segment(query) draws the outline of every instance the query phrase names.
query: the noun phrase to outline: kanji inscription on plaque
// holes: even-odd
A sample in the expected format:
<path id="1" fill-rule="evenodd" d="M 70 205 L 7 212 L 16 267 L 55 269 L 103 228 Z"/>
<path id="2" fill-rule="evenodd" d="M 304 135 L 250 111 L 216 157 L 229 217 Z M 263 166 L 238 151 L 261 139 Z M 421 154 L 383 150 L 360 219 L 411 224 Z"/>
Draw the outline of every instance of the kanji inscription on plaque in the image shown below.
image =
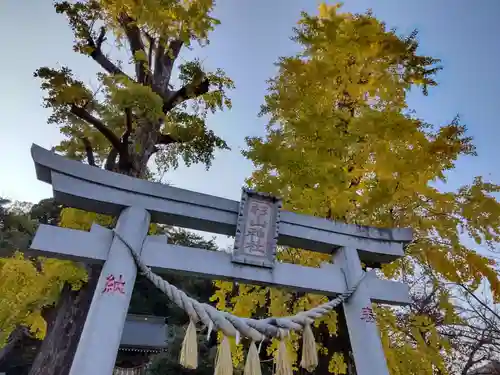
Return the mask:
<path id="1" fill-rule="evenodd" d="M 270 203 L 262 201 L 252 201 L 249 208 L 243 240 L 243 249 L 244 253 L 254 255 L 263 256 L 265 255 L 269 232 L 268 228 L 271 223 L 272 217 L 272 206 Z"/>
<path id="2" fill-rule="evenodd" d="M 279 215 L 279 211 L 281 207 L 281 201 L 275 197 L 258 193 L 244 189 L 240 205 L 233 257 L 234 262 L 258 266 L 269 267 L 273 267 L 278 231 Z"/>

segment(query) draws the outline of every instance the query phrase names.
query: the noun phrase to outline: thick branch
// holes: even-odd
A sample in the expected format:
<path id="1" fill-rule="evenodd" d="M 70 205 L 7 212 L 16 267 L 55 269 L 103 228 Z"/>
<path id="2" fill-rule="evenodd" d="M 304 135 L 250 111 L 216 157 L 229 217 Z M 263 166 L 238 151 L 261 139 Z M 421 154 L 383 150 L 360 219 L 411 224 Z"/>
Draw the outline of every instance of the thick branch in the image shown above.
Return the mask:
<path id="1" fill-rule="evenodd" d="M 113 147 L 120 151 L 121 149 L 121 144 L 119 138 L 105 125 L 98 119 L 82 108 L 71 104 L 70 112 L 79 118 L 85 121 L 96 128 L 100 132 L 106 137 Z"/>
<path id="2" fill-rule="evenodd" d="M 133 116 L 132 112 L 130 108 L 126 108 L 125 111 L 125 125 L 126 131 L 122 137 L 122 139 L 128 138 L 132 132 L 133 126 Z"/>
<path id="3" fill-rule="evenodd" d="M 76 50 L 84 54 L 89 54 L 91 58 L 95 60 L 101 67 L 109 73 L 114 75 L 121 74 L 125 75 L 122 70 L 108 59 L 102 52 L 101 48 L 103 43 L 106 39 L 106 29 L 103 25 L 99 31 L 99 35 L 95 39 L 93 33 L 93 27 L 96 19 L 87 20 L 88 17 L 83 9 L 79 7 L 80 3 L 72 4 L 64 0 L 63 2 L 55 4 L 56 11 L 59 13 L 64 13 L 68 18 L 71 26 L 75 33 L 77 41 L 75 45 Z"/>
<path id="4" fill-rule="evenodd" d="M 100 66 L 110 74 L 115 75 L 122 75 L 126 76 L 126 74 L 117 66 L 112 62 L 104 55 L 100 49 L 94 48 L 90 55 Z"/>
<path id="5" fill-rule="evenodd" d="M 116 163 L 116 159 L 118 155 L 118 153 L 117 149 L 113 147 L 109 153 L 104 167 L 106 170 L 113 171 L 115 168 Z"/>
<path id="6" fill-rule="evenodd" d="M 106 29 L 103 25 L 100 29 L 100 32 L 96 42 L 96 47 L 100 49 L 103 43 L 106 39 Z"/>
<path id="7" fill-rule="evenodd" d="M 95 161 L 94 155 L 93 153 L 92 146 L 90 141 L 87 137 L 83 137 L 82 140 L 83 143 L 85 148 L 87 159 L 87 161 L 90 166 L 96 166 Z"/>
<path id="8" fill-rule="evenodd" d="M 119 23 L 123 28 L 127 37 L 132 55 L 135 61 L 135 66 L 137 81 L 140 83 L 144 84 L 148 83 L 149 79 L 149 74 L 145 62 L 141 59 L 136 58 L 136 52 L 142 52 L 145 56 L 145 48 L 141 36 L 141 30 L 137 26 L 132 18 L 125 13 L 121 13 L 118 19 Z"/>
<path id="9" fill-rule="evenodd" d="M 153 60 L 153 55 L 155 48 L 155 39 L 148 34 L 146 32 L 146 37 L 148 40 L 149 45 L 148 52 L 148 65 L 150 68 L 150 69 L 152 68 Z"/>
<path id="10" fill-rule="evenodd" d="M 125 130 L 121 138 L 121 150 L 119 162 L 120 169 L 124 170 L 129 167 L 129 153 L 128 149 L 129 143 L 129 139 L 133 129 L 133 116 L 132 112 L 130 108 L 125 108 Z"/>
<path id="11" fill-rule="evenodd" d="M 168 83 L 164 84 L 163 79 L 164 62 L 163 62 L 165 51 L 165 45 L 166 41 L 162 38 L 159 38 L 157 44 L 155 51 L 154 68 L 153 80 L 155 85 L 159 87 L 166 92 L 165 88 L 167 88 Z"/>
<path id="12" fill-rule="evenodd" d="M 172 137 L 171 135 L 167 134 L 160 134 L 157 141 L 157 144 L 163 145 L 167 145 L 175 143 L 179 143 L 180 141 Z"/>
<path id="13" fill-rule="evenodd" d="M 208 92 L 210 84 L 209 79 L 205 78 L 198 84 L 190 84 L 183 87 L 172 94 L 169 99 L 164 102 L 163 108 L 163 112 L 167 113 L 177 105 L 189 99 L 195 98 Z"/>
<path id="14" fill-rule="evenodd" d="M 122 70 L 103 54 L 101 47 L 103 43 L 106 39 L 106 29 L 103 27 L 101 27 L 99 35 L 96 41 L 94 41 L 89 31 L 87 39 L 88 46 L 93 49 L 91 53 L 90 52 L 90 57 L 95 61 L 106 71 L 110 74 L 115 75 L 122 75 L 126 76 L 130 79 Z"/>
<path id="15" fill-rule="evenodd" d="M 153 80 L 156 87 L 164 94 L 168 93 L 168 89 L 174 64 L 178 56 L 183 45 L 182 41 L 177 39 L 171 40 L 166 48 L 167 41 L 163 38 L 159 38 L 156 48 L 154 67 L 154 78 Z"/>
<path id="16" fill-rule="evenodd" d="M 175 61 L 177 58 L 183 45 L 183 41 L 176 39 L 169 41 L 168 48 L 160 57 L 163 61 L 165 72 L 164 70 L 163 77 L 163 88 L 167 93 L 168 86 L 170 82 L 171 76 Z"/>

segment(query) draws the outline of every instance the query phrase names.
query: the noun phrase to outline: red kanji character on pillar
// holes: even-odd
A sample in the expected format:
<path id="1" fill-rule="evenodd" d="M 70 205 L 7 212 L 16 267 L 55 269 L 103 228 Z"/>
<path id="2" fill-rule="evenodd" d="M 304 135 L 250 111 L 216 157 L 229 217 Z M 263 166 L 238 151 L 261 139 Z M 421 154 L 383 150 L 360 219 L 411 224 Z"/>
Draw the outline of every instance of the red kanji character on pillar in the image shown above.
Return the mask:
<path id="1" fill-rule="evenodd" d="M 110 293 L 119 292 L 119 293 L 123 294 L 125 293 L 124 289 L 125 283 L 121 274 L 117 280 L 114 276 L 115 275 L 109 274 L 111 275 L 107 276 L 105 286 L 102 292 L 103 293 Z"/>
<path id="2" fill-rule="evenodd" d="M 122 275 L 119 275 L 119 279 L 117 280 L 115 280 L 115 290 L 113 291 L 117 291 L 122 294 L 125 294 L 124 288 L 125 284 L 125 281 L 123 281 Z"/>
<path id="3" fill-rule="evenodd" d="M 360 319 L 366 322 L 371 323 L 376 321 L 375 316 L 371 307 L 366 307 L 361 309 L 361 315 Z"/>
<path id="4" fill-rule="evenodd" d="M 115 278 L 113 275 L 109 275 L 108 277 L 107 275 L 105 286 L 103 291 L 101 292 L 104 293 L 113 292 L 115 280 Z"/>

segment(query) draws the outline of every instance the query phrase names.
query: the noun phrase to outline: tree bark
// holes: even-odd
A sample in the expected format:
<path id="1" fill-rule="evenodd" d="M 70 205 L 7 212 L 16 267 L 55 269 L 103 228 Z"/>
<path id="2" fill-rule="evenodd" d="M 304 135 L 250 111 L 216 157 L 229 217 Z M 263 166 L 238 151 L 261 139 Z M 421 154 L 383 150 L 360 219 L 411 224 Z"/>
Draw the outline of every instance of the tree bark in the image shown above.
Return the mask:
<path id="1" fill-rule="evenodd" d="M 8 340 L 6 345 L 0 349 L 0 364 L 2 364 L 16 345 L 26 334 L 27 329 L 23 326 L 18 326 L 11 334 Z"/>
<path id="2" fill-rule="evenodd" d="M 357 375 L 353 370 L 353 365 L 351 355 L 351 351 L 350 342 L 347 325 L 344 314 L 343 307 L 342 305 L 334 309 L 337 313 L 337 334 L 330 337 L 330 333 L 327 327 L 323 323 L 318 330 L 318 341 L 321 341 L 324 347 L 328 348 L 328 356 L 320 356 L 319 364 L 316 370 L 318 374 L 328 374 L 329 363 L 332 355 L 336 352 L 342 353 L 344 357 L 344 362 L 346 363 L 348 370 L 347 375 Z"/>
<path id="3" fill-rule="evenodd" d="M 93 265 L 88 267 L 88 282 L 78 291 L 72 291 L 67 284 L 63 289 L 56 310 L 52 319 L 48 324 L 48 331 L 33 364 L 29 375 L 68 375 L 70 371 L 73 359 L 93 296 L 100 275 L 101 265 Z"/>

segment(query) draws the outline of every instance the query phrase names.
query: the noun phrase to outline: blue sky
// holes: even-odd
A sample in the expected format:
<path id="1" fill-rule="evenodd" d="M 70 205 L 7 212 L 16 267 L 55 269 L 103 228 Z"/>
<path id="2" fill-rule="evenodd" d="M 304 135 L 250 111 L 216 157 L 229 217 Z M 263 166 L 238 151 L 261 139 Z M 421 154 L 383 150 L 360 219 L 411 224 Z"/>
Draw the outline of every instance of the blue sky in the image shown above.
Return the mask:
<path id="1" fill-rule="evenodd" d="M 428 97 L 412 94 L 410 104 L 420 117 L 437 125 L 450 121 L 456 113 L 460 113 L 476 143 L 480 157 L 460 160 L 455 171 L 450 176 L 448 188 L 454 189 L 480 174 L 500 184 L 499 158 L 500 128 L 497 123 L 496 111 L 500 106 L 500 100 L 497 89 L 500 85 L 498 66 L 500 47 L 497 37 L 500 33 L 500 25 L 497 17 L 500 12 L 500 0 L 481 0 L 475 3 L 462 0 L 377 0 L 347 0 L 344 10 L 360 12 L 372 7 L 376 16 L 404 33 L 419 28 L 422 52 L 442 59 L 445 70 L 438 75 L 440 86 L 432 90 Z M 218 154 L 210 171 L 206 172 L 203 166 L 183 167 L 167 175 L 166 180 L 176 186 L 239 200 L 241 186 L 252 171 L 252 164 L 241 156 L 240 151 L 245 146 L 244 136 L 264 135 L 265 120 L 257 117 L 266 89 L 266 80 L 276 72 L 273 64 L 279 56 L 292 54 L 296 48 L 289 38 L 302 10 L 314 12 L 319 2 L 310 0 L 239 0 L 235 1 L 219 0 L 215 15 L 223 22 L 211 36 L 211 44 L 199 54 L 208 68 L 222 67 L 235 81 L 237 88 L 232 92 L 233 110 L 210 117 L 210 127 L 230 144 L 232 151 Z M 2 87 L 0 105 L 0 195 L 14 199 L 34 202 L 51 195 L 50 186 L 37 181 L 29 151 L 32 142 L 47 148 L 57 144 L 60 139 L 57 128 L 45 123 L 49 113 L 41 105 L 42 92 L 32 74 L 39 66 L 69 65 L 85 83 L 90 81 L 97 68 L 91 60 L 71 52 L 72 34 L 64 18 L 53 11 L 51 1 L 29 0 L 22 1 L 5 0 L 0 3 L 0 35 L 13 36 L 2 40 L 2 58 L 0 62 L 0 80 Z"/>

